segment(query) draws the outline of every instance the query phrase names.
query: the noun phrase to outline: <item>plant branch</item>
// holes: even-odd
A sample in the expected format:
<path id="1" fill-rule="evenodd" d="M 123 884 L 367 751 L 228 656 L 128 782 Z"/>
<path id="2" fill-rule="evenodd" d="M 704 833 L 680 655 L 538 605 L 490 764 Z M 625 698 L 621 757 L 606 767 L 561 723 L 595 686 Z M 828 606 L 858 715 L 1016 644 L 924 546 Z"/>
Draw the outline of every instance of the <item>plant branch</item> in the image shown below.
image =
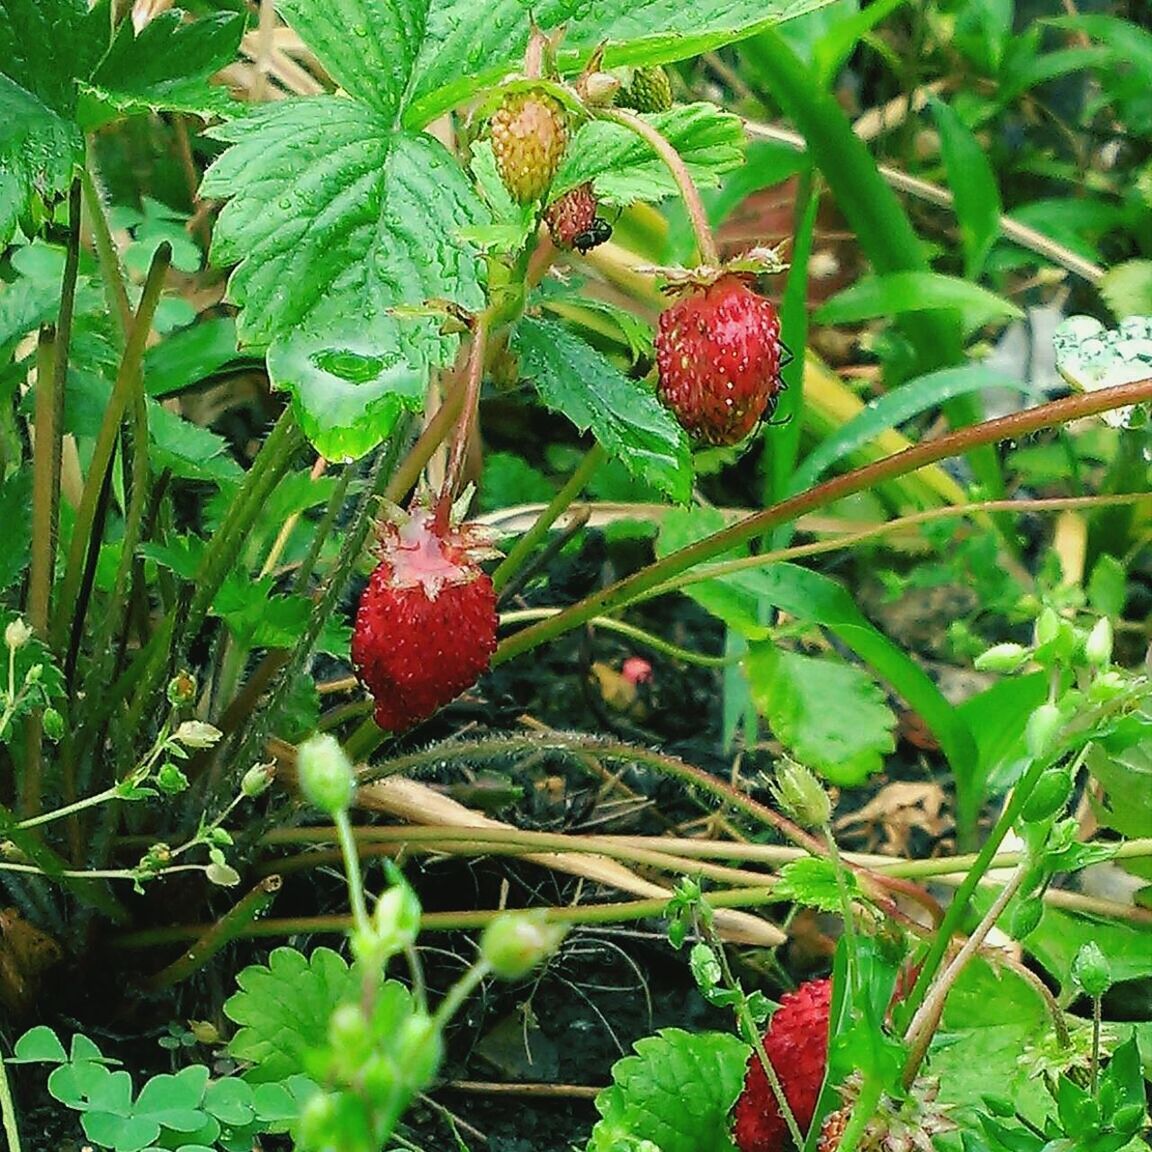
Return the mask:
<path id="1" fill-rule="evenodd" d="M 901 452 L 822 483 L 804 493 L 793 496 L 674 553 L 628 577 L 577 602 L 552 619 L 540 622 L 502 641 L 493 657 L 495 667 L 601 615 L 610 613 L 699 564 L 763 535 L 769 529 L 873 486 L 952 456 L 961 455 L 978 446 L 1026 436 L 1041 429 L 1152 399 L 1152 379 L 1148 379 L 1061 399 L 953 432 L 934 441 L 916 444 Z"/>
<path id="2" fill-rule="evenodd" d="M 597 116 L 626 128 L 645 140 L 666 164 L 679 189 L 695 234 L 701 262 L 710 267 L 719 268 L 721 262 L 706 211 L 694 182 L 683 159 L 673 146 L 659 131 L 640 116 L 620 109 L 597 109 Z"/>

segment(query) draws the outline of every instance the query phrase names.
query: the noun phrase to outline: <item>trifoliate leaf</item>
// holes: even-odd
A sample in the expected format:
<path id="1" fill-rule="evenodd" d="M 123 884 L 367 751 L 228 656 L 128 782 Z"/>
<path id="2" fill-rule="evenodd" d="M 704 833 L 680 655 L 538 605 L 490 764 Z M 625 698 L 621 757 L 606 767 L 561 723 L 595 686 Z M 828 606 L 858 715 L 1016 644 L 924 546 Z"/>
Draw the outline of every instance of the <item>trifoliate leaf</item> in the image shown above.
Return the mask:
<path id="1" fill-rule="evenodd" d="M 633 1055 L 617 1061 L 612 1070 L 613 1084 L 598 1094 L 595 1105 L 603 1118 L 594 1127 L 586 1152 L 613 1152 L 620 1147 L 632 1148 L 648 1139 L 662 1152 L 732 1152 L 735 1147 L 729 1134 L 729 1112 L 742 1088 L 749 1047 L 726 1033 L 691 1033 L 671 1027 L 636 1042 Z"/>
<path id="2" fill-rule="evenodd" d="M 884 756 L 894 750 L 895 717 L 881 690 L 864 670 L 846 664 L 787 652 L 770 643 L 752 643 L 746 665 L 754 702 L 780 741 L 802 762 L 830 781 L 843 786 L 857 786 L 882 769 Z"/>
<path id="3" fill-rule="evenodd" d="M 656 155 L 649 144 L 624 126 L 595 119 L 584 124 L 573 137 L 550 191 L 551 200 L 585 181 L 593 181 L 598 197 L 607 202 L 626 205 L 639 200 L 656 201 L 679 191 L 665 162 Z M 662 132 L 683 158 L 695 183 L 700 187 L 719 187 L 721 174 L 739 167 L 743 161 L 746 137 L 741 119 L 708 103 L 696 103 L 641 117 Z"/>
<path id="4" fill-rule="evenodd" d="M 652 481 L 665 495 L 682 502 L 690 497 L 692 477 L 689 451 L 683 431 L 654 395 L 639 382 L 628 378 L 601 354 L 559 324 L 526 318 L 517 326 L 513 347 L 520 357 L 520 372 L 533 381 L 544 405 L 567 416 L 581 432 L 591 430 L 613 459 L 621 459 L 634 475 Z"/>
<path id="5" fill-rule="evenodd" d="M 211 134 L 234 145 L 208 170 L 201 191 L 205 196 L 232 197 L 220 213 L 212 255 L 217 263 L 239 262 L 230 280 L 229 298 L 242 307 L 237 329 L 243 343 L 270 344 L 268 364 L 274 385 L 291 390 L 304 429 L 323 456 L 346 460 L 364 454 L 390 434 L 402 410 L 420 407 L 430 369 L 451 361 L 460 337 L 440 335 L 440 319 L 432 314 L 398 316 L 392 309 L 422 309 L 429 299 L 449 300 L 471 311 L 483 305 L 478 252 L 460 233 L 488 217 L 454 158 L 431 136 L 392 132 L 389 121 L 361 103 L 338 97 L 316 97 L 261 106 L 245 119 L 214 129 Z"/>
<path id="6" fill-rule="evenodd" d="M 302 1073 L 304 1055 L 309 1049 L 321 1047 L 326 1041 L 328 1022 L 334 1007 L 353 996 L 360 983 L 360 974 L 351 968 L 339 954 L 327 948 L 316 948 L 308 958 L 294 948 L 282 947 L 271 952 L 267 965 L 248 966 L 236 977 L 240 990 L 225 1002 L 223 1011 L 229 1019 L 241 1026 L 229 1042 L 229 1053 L 236 1059 L 254 1064 L 244 1076 L 253 1085 L 281 1081 L 292 1075 Z"/>

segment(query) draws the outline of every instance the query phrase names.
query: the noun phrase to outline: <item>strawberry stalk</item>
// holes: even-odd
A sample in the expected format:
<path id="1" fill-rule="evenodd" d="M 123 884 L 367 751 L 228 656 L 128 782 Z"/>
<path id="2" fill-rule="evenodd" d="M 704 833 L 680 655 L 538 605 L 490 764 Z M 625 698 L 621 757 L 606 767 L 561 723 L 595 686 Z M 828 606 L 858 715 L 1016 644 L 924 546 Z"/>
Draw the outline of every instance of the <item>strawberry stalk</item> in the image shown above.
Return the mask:
<path id="1" fill-rule="evenodd" d="M 656 128 L 634 113 L 617 109 L 597 111 L 599 117 L 621 125 L 645 140 L 665 163 L 679 188 L 695 234 L 701 262 L 708 266 L 718 268 L 720 264 L 719 254 L 702 200 L 683 159 L 672 145 Z"/>
<path id="2" fill-rule="evenodd" d="M 469 436 L 476 421 L 488 338 L 489 318 L 487 312 L 480 312 L 473 321 L 471 343 L 465 369 L 465 384 L 460 416 L 453 433 L 448 464 L 435 511 L 437 531 L 443 533 L 448 530 L 451 511 L 466 455 Z"/>

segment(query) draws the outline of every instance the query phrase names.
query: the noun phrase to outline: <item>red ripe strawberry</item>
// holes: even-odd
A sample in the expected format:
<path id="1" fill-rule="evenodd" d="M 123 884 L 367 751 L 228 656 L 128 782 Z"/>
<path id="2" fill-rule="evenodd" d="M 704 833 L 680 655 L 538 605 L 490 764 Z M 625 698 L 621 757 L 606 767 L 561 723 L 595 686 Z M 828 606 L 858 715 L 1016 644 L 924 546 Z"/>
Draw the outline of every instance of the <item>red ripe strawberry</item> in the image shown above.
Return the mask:
<path id="1" fill-rule="evenodd" d="M 402 731 L 427 718 L 473 684 L 486 669 L 496 645 L 496 598 L 491 580 L 476 563 L 478 536 L 465 528 L 438 532 L 432 511 L 417 508 L 403 524 L 385 523 L 381 529 L 380 559 L 361 598 L 354 626 L 351 649 L 353 663 L 374 699 L 376 724 L 388 731 Z"/>
<path id="2" fill-rule="evenodd" d="M 770 412 L 783 385 L 779 375 L 781 353 L 779 316 L 773 303 L 749 289 L 740 277 L 728 273 L 709 286 L 691 290 L 661 313 L 655 342 L 660 397 L 689 434 L 710 445 L 733 445 L 746 437 L 765 413 Z"/>
<path id="3" fill-rule="evenodd" d="M 586 182 L 564 193 L 546 209 L 544 216 L 554 243 L 562 250 L 576 249 L 583 254 L 609 239 L 612 232 L 612 227 L 597 214 L 598 203 L 591 182 Z"/>
<path id="4" fill-rule="evenodd" d="M 519 204 L 529 204 L 544 197 L 563 157 L 567 143 L 567 119 L 563 107 L 549 94 L 532 90 L 522 90 L 508 93 L 490 119 L 491 142 L 497 168 L 505 187 Z"/>
<path id="5" fill-rule="evenodd" d="M 828 978 L 804 983 L 794 992 L 784 995 L 764 1037 L 765 1051 L 780 1081 L 787 1101 L 802 1132 L 806 1131 L 812 1121 L 826 1069 L 832 984 Z M 789 1133 L 758 1055 L 755 1051 L 750 1055 L 743 1092 L 735 1104 L 733 1138 L 741 1152 L 782 1152 L 791 1146 Z"/>

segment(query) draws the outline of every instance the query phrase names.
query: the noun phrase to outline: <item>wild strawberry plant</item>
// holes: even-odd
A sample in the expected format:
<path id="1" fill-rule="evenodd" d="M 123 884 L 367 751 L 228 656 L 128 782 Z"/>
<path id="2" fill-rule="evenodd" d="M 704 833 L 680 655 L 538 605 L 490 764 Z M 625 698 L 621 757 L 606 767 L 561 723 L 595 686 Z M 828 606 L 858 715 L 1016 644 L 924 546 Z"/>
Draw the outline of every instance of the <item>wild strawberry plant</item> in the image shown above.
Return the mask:
<path id="1" fill-rule="evenodd" d="M 1073 810 L 1079 780 L 1090 775 L 1101 826 L 1123 836 L 1148 835 L 1140 782 L 1149 730 L 1147 678 L 1112 665 L 1112 623 L 1124 610 L 1123 526 L 1101 529 L 1086 590 L 1042 578 L 1027 596 L 998 584 L 1010 622 L 1034 624 L 1032 642 L 996 645 L 978 665 L 1007 678 L 959 707 L 861 611 L 851 592 L 789 548 L 797 517 L 864 493 L 883 511 L 966 499 L 934 463 L 965 453 L 986 498 L 1006 492 L 994 443 L 1148 399 L 1143 322 L 1128 320 L 1114 341 L 1082 322 L 1061 337 L 1065 373 L 1113 388 L 981 423 L 975 394 L 995 380 L 963 359 L 975 332 L 1020 310 L 982 283 L 1001 226 L 999 191 L 972 132 L 951 105 L 932 109 L 961 224 L 959 264 L 936 266 L 828 90 L 829 70 L 865 29 L 825 37 L 808 68 L 774 27 L 805 8 L 746 3 L 547 5 L 461 0 L 286 0 L 276 6 L 330 81 L 322 93 L 242 108 L 208 78 L 233 59 L 245 20 L 236 12 L 191 19 L 174 9 L 136 25 L 115 3 L 0 0 L 0 242 L 7 242 L 0 505 L 14 542 L 0 557 L 6 676 L 0 678 L 0 736 L 13 782 L 0 821 L 15 858 L 2 865 L 18 902 L 62 925 L 76 903 L 124 921 L 138 908 L 116 884 L 176 883 L 188 871 L 229 888 L 260 849 L 256 819 L 235 839 L 225 826 L 256 800 L 266 823 L 288 824 L 296 791 L 330 820 L 348 878 L 352 963 L 284 948 L 245 973 L 229 1007 L 243 1080 L 191 1070 L 135 1088 L 98 1053 L 35 1030 L 16 1057 L 57 1063 L 55 1097 L 82 1112 L 92 1142 L 130 1152 L 155 1142 L 232 1145 L 287 1126 L 303 1148 L 378 1149 L 441 1067 L 444 1027 L 483 977 L 520 978 L 558 946 L 562 932 L 544 916 L 492 920 L 475 965 L 432 1007 L 415 953 L 420 907 L 398 881 L 368 910 L 349 807 L 370 776 L 465 755 L 459 742 L 376 762 L 358 778 L 335 737 L 301 742 L 317 726 L 340 729 L 346 715 L 322 716 L 311 662 L 318 651 L 352 663 L 376 720 L 342 732 L 358 762 L 434 714 L 495 666 L 657 594 L 686 591 L 726 628 L 726 736 L 754 741 L 761 721 L 800 764 L 780 760 L 775 810 L 669 755 L 577 736 L 545 739 L 550 752 L 636 762 L 688 782 L 733 813 L 784 832 L 798 853 L 764 891 L 701 895 L 688 884 L 671 903 L 674 943 L 696 932 L 690 963 L 705 999 L 735 1012 L 739 1037 L 665 1030 L 618 1064 L 589 1147 L 881 1148 L 1127 1147 L 1145 1125 L 1134 1042 L 1102 1029 L 1099 1002 L 1109 981 L 1047 899 L 1054 878 L 1121 853 L 1118 837 L 1082 844 Z M 881 360 L 889 392 L 867 408 L 820 384 L 801 306 L 814 217 L 803 199 L 787 270 L 770 241 L 722 254 L 711 224 L 750 167 L 744 123 L 709 101 L 676 104 L 666 65 L 755 35 L 746 49 L 836 194 L 875 270 L 818 313 L 826 324 L 895 317 Z M 878 680 L 919 714 L 953 776 L 960 838 L 973 846 L 988 796 L 1005 799 L 946 912 L 915 884 L 900 889 L 936 916 L 932 931 L 906 921 L 883 870 L 840 861 L 823 782 L 857 786 L 879 771 L 894 747 L 896 716 Z M 572 604 L 504 614 L 522 628 L 498 642 L 498 605 L 542 552 L 553 525 L 612 459 L 644 495 L 687 506 L 708 470 L 764 443 L 763 506 L 737 521 L 702 505 L 663 516 L 653 562 Z M 95 171 L 96 132 L 127 118 L 164 113 L 215 118 L 200 197 L 221 202 L 210 250 L 235 312 L 182 330 L 178 302 L 164 294 L 169 265 L 197 272 L 200 254 L 163 210 L 108 211 Z M 471 513 L 465 474 L 485 384 L 563 415 L 591 446 L 499 564 Z M 839 913 L 845 928 L 832 981 L 805 985 L 763 1028 L 768 1005 L 731 977 L 722 934 L 778 945 L 775 926 L 724 905 L 777 900 Z M 159 403 L 237 364 L 262 369 L 285 404 L 247 470 L 220 437 Z M 1078 987 L 1095 1001 L 1089 1054 L 1036 981 L 975 956 L 998 921 L 1029 948 L 1067 1000 Z M 151 981 L 159 989 L 189 977 L 268 909 L 281 880 L 269 875 Z M 968 506 L 986 530 L 983 568 L 1020 555 L 1008 506 Z M 1112 489 L 1139 476 L 1145 426 L 1127 414 Z M 894 435 L 895 425 L 941 406 L 954 430 L 913 447 Z M 494 735 L 467 748 L 476 761 L 540 749 L 542 741 Z M 308 989 L 309 1017 L 276 1052 L 293 981 Z M 844 422 L 801 458 L 799 427 L 833 414 Z M 340 600 L 356 569 L 372 572 L 350 630 Z M 855 661 L 801 650 L 800 635 L 832 637 Z M 1012 1096 L 990 1098 L 971 1069 L 997 1069 Z M 669 236 L 643 234 L 651 204 L 668 207 Z M 607 293 L 570 278 L 585 256 Z M 1011 877 L 988 885 L 1012 835 Z M 66 898 L 42 900 L 38 874 L 54 879 Z M 403 955 L 410 989 L 384 974 Z M 1115 26 L 1082 25 L 1117 49 Z M 0 1100 L 12 1143 L 12 1105 L 0 1076 Z M 1033 77 L 1083 64 L 1034 63 Z M 133 232 L 122 261 L 113 229 Z"/>

